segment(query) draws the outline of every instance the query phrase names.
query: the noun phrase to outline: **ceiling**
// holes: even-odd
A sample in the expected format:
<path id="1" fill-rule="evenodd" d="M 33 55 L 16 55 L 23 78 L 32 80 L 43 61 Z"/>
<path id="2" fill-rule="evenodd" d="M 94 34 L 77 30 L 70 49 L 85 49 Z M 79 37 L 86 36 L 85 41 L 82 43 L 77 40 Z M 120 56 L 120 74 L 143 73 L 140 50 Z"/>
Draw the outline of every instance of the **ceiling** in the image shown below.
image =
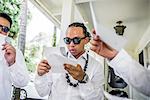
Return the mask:
<path id="1" fill-rule="evenodd" d="M 91 14 L 90 9 L 89 2 L 92 1 L 93 6 L 95 14 L 98 19 L 99 23 L 100 21 L 102 25 L 111 30 L 115 30 L 113 28 L 116 24 L 116 22 L 120 20 L 123 21 L 123 25 L 124 25 L 128 28 L 126 28 L 123 36 L 126 38 L 127 38 L 127 43 L 125 47 L 128 51 L 133 52 L 134 52 L 139 45 L 142 39 L 142 38 L 148 29 L 150 25 L 150 0 L 74 0 L 75 5 L 79 11 L 82 16 L 82 17 L 86 23 L 86 24 L 90 30 L 93 28 L 93 23 Z M 62 10 L 63 4 L 63 0 L 29 0 L 34 4 L 46 15 L 49 17 L 56 26 L 60 27 L 61 23 Z"/>

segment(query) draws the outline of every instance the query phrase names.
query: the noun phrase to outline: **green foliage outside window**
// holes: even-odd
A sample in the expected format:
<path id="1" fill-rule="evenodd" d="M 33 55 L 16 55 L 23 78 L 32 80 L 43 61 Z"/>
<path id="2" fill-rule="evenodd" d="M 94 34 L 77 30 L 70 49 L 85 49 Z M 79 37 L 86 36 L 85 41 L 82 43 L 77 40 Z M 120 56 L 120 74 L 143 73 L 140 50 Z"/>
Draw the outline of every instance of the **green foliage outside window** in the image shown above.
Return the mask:
<path id="1" fill-rule="evenodd" d="M 13 45 L 15 45 L 16 47 L 17 43 L 17 37 L 19 33 L 19 19 L 20 15 L 21 7 L 22 0 L 0 0 L 0 12 L 2 12 L 6 13 L 11 17 L 13 22 L 10 32 L 9 37 L 13 38 L 14 39 L 16 40 L 14 42 L 13 40 Z M 35 65 L 36 67 L 36 59 L 40 57 L 39 54 L 37 54 L 40 48 L 40 46 L 36 44 L 26 44 L 25 57 L 26 64 L 28 68 L 28 69 L 30 72 L 34 72 L 36 68 Z M 56 47 L 56 33 L 53 34 L 52 42 L 52 46 L 55 47 Z M 27 20 L 28 18 L 27 22 L 29 23 L 32 17 L 32 15 L 28 9 L 27 15 L 28 13 Z"/>
<path id="2" fill-rule="evenodd" d="M 14 40 L 13 39 L 12 43 L 15 47 L 17 44 L 17 36 L 19 32 L 19 19 L 20 15 L 21 7 L 22 0 L 0 0 L 0 12 L 3 12 L 8 14 L 11 18 L 13 22 L 11 29 L 9 33 L 9 37 L 13 38 Z M 25 55 L 25 59 L 28 69 L 28 70 L 35 69 L 34 67 L 33 69 L 33 58 L 34 58 L 32 54 L 31 56 L 29 52 L 31 51 L 32 52 L 36 51 L 34 49 L 35 47 L 35 49 L 38 47 L 30 46 L 33 47 L 33 51 L 29 46 L 26 45 L 27 47 Z M 29 11 L 28 9 L 28 17 L 27 15 L 28 22 L 30 21 L 32 17 L 30 12 Z"/>
<path id="3" fill-rule="evenodd" d="M 13 38 L 14 39 L 16 39 L 17 36 L 19 31 L 19 19 L 20 15 L 19 17 L 20 13 L 22 0 L 0 0 L 0 12 L 3 12 L 8 14 L 11 18 L 13 22 L 10 32 L 9 36 Z M 29 9 L 27 14 L 28 14 L 27 18 L 28 16 L 28 22 L 29 22 L 32 16 L 31 15 L 29 11 Z"/>
<path id="4" fill-rule="evenodd" d="M 10 32 L 9 36 L 13 38 L 14 40 L 16 38 L 17 34 L 19 31 L 19 21 L 18 23 L 19 19 L 19 15 L 21 3 L 21 0 L 0 0 L 0 12 L 2 12 L 6 13 L 11 17 L 13 22 L 12 27 L 10 31 Z"/>
<path id="5" fill-rule="evenodd" d="M 56 47 L 56 33 L 53 34 L 52 45 L 54 47 Z"/>
<path id="6" fill-rule="evenodd" d="M 25 59 L 27 67 L 28 67 L 28 71 L 32 73 L 33 72 L 35 72 L 36 68 L 36 61 L 39 57 L 39 54 L 40 46 L 36 44 L 32 44 L 30 45 L 26 45 L 25 55 Z"/>

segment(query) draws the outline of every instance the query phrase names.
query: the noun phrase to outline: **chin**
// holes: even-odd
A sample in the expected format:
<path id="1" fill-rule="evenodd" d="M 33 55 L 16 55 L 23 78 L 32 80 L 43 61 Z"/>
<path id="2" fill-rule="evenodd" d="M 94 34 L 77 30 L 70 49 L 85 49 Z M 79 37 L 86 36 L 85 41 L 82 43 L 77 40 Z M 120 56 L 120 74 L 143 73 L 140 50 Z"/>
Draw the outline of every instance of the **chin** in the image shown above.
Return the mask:
<path id="1" fill-rule="evenodd" d="M 72 52 L 70 53 L 74 56 L 78 55 L 74 52 Z"/>
<path id="2" fill-rule="evenodd" d="M 69 52 L 74 56 L 76 56 L 78 54 L 75 52 Z"/>

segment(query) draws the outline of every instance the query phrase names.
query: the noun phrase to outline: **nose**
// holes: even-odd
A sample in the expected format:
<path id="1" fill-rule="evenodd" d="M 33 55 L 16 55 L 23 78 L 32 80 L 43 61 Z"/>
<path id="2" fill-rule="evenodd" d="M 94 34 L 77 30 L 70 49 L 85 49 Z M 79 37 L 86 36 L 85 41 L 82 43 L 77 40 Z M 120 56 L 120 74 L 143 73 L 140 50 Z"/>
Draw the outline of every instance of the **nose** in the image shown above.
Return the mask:
<path id="1" fill-rule="evenodd" d="M 71 46 L 75 46 L 75 45 L 72 40 L 69 45 Z"/>

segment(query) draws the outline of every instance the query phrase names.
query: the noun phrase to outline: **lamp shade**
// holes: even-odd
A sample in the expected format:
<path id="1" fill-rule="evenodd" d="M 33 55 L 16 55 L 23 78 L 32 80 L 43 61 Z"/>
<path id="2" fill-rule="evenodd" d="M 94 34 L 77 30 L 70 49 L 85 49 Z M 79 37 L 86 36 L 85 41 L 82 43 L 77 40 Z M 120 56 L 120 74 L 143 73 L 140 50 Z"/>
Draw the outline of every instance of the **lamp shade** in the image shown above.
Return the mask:
<path id="1" fill-rule="evenodd" d="M 116 32 L 116 34 L 121 35 L 123 35 L 124 31 L 124 29 L 127 27 L 123 25 L 121 25 L 122 21 L 118 21 L 115 23 L 119 24 L 114 27 L 114 28 Z"/>

